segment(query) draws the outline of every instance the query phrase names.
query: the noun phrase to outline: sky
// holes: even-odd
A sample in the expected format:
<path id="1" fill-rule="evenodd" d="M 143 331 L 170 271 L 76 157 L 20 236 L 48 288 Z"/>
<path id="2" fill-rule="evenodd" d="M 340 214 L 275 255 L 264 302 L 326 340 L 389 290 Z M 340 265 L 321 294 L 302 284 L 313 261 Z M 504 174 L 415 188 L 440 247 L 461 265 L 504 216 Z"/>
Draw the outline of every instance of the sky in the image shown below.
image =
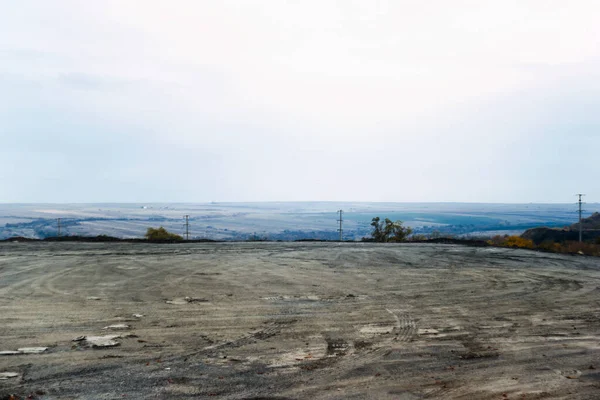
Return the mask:
<path id="1" fill-rule="evenodd" d="M 258 0 L 252 1 L 134 0 L 0 0 L 0 203 L 27 202 L 376 201 L 401 202 L 574 202 L 574 193 L 587 193 L 587 201 L 600 202 L 600 163 L 600 2 L 593 0 L 413 0 Z"/>

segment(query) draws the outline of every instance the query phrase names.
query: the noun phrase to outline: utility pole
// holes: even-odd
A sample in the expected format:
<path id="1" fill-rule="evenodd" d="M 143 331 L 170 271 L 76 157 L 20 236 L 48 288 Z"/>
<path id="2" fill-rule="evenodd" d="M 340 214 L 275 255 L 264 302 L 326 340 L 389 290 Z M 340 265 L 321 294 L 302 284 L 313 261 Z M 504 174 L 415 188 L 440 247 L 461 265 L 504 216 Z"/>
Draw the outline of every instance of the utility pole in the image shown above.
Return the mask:
<path id="1" fill-rule="evenodd" d="M 61 218 L 57 218 L 57 236 L 60 237 L 61 235 Z"/>
<path id="2" fill-rule="evenodd" d="M 339 230 L 338 228 L 339 236 L 339 241 L 342 242 L 343 240 L 343 210 L 338 210 L 337 213 L 339 213 L 339 219 L 337 220 L 339 223 Z"/>
<path id="3" fill-rule="evenodd" d="M 186 240 L 189 240 L 189 215 L 185 215 L 185 225 L 186 231 L 185 236 L 186 234 Z"/>
<path id="4" fill-rule="evenodd" d="M 577 195 L 579 198 L 578 203 L 579 223 L 579 241 L 581 244 L 582 240 L 582 236 L 583 231 L 582 226 L 582 204 L 584 204 L 582 201 L 582 196 L 585 196 L 585 194 L 577 194 Z"/>

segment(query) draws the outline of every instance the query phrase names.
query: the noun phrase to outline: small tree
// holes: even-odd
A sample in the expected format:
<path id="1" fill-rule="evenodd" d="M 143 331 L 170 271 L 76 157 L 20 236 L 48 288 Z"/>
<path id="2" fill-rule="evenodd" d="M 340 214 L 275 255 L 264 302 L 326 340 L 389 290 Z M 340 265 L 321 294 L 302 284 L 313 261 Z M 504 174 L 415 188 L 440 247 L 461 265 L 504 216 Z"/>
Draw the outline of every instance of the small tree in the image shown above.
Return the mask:
<path id="1" fill-rule="evenodd" d="M 402 225 L 402 221 L 398 221 L 391 223 L 391 229 L 392 235 L 389 239 L 389 241 L 398 242 L 404 242 L 412 232 L 412 230 L 410 227 L 406 227 Z M 386 221 L 387 223 L 387 218 Z"/>
<path id="2" fill-rule="evenodd" d="M 161 226 L 157 229 L 153 228 L 148 228 L 147 232 L 145 236 L 147 240 L 152 241 L 182 241 L 183 237 L 179 235 L 168 232 L 165 228 Z"/>
<path id="3" fill-rule="evenodd" d="M 406 241 L 407 237 L 412 233 L 412 229 L 402 225 L 402 221 L 396 221 L 394 222 L 387 218 L 382 222 L 378 216 L 372 219 L 371 225 L 373 229 L 371 233 L 372 240 L 376 242 L 401 242 Z"/>
<path id="4" fill-rule="evenodd" d="M 385 227 L 383 222 L 381 222 L 379 217 L 374 217 L 370 225 L 373 227 L 373 231 L 371 232 L 371 236 L 374 241 L 379 242 L 384 242 L 385 236 L 384 231 Z"/>

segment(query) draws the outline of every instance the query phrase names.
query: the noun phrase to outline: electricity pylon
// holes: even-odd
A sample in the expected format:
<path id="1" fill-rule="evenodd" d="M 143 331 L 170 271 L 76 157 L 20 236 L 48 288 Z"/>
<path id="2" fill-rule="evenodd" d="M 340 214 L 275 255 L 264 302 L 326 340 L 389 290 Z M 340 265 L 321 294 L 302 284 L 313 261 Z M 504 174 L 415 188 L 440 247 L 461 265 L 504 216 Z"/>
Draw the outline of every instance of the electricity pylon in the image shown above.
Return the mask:
<path id="1" fill-rule="evenodd" d="M 189 215 L 185 215 L 185 226 L 186 230 L 185 234 L 186 236 L 186 240 L 189 240 Z"/>
<path id="2" fill-rule="evenodd" d="M 339 213 L 339 219 L 337 220 L 339 223 L 339 230 L 338 228 L 339 236 L 339 241 L 342 242 L 343 240 L 343 210 L 338 210 L 337 213 Z"/>
<path id="3" fill-rule="evenodd" d="M 582 214 L 583 210 L 582 209 L 582 205 L 584 204 L 582 201 L 582 196 L 585 196 L 585 194 L 576 194 L 579 198 L 578 203 L 577 201 L 578 206 L 579 220 L 579 241 L 581 244 L 583 235 L 582 220 Z"/>

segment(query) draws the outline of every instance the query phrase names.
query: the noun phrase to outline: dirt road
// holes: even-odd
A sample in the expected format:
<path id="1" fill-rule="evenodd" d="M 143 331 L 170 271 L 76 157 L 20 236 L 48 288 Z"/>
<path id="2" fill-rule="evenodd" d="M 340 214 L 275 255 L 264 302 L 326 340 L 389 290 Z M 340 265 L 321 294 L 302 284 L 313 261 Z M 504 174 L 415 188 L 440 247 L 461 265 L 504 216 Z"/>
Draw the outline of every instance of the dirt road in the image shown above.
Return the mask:
<path id="1" fill-rule="evenodd" d="M 39 399 L 171 399 L 188 398 L 267 399 L 600 399 L 600 259 L 548 254 L 519 250 L 420 244 L 397 245 L 312 243 L 234 243 L 177 245 L 52 243 L 4 243 L 0 245 L 0 350 L 18 353 L 0 356 L 0 371 L 19 374 L 0 381 L 0 400 L 12 394 Z M 90 336 L 114 335 L 115 347 L 93 348 Z M 48 347 L 40 354 L 25 354 L 17 350 L 29 347 Z"/>

